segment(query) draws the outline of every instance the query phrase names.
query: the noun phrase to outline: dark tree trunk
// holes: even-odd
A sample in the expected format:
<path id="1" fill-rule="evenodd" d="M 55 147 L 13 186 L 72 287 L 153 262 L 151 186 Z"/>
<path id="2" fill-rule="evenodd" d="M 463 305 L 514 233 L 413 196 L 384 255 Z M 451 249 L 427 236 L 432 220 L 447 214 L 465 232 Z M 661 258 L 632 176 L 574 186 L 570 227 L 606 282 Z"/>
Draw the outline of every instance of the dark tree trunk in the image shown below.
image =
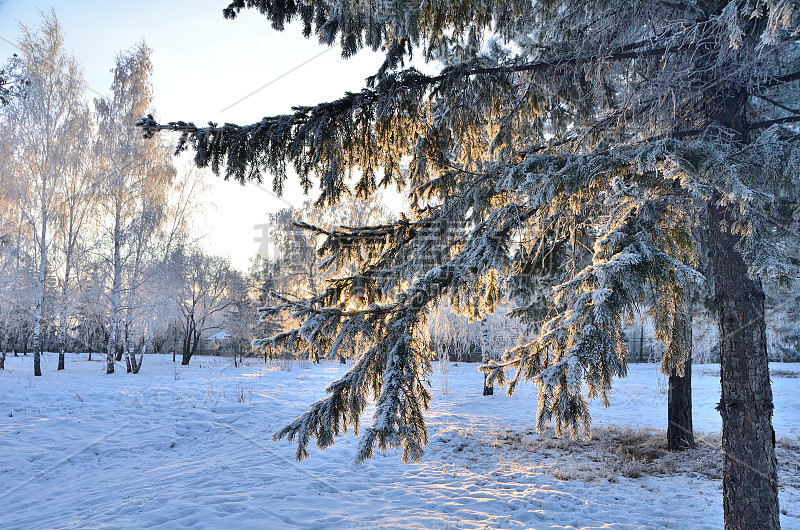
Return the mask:
<path id="1" fill-rule="evenodd" d="M 493 385 L 488 384 L 488 379 L 489 375 L 488 373 L 484 373 L 484 377 L 483 394 L 485 396 L 493 395 L 494 387 Z"/>
<path id="2" fill-rule="evenodd" d="M 34 376 L 42 376 L 41 365 L 41 346 L 34 346 Z M 25 347 L 27 351 L 27 339 L 26 341 Z M 25 355 L 28 353 L 25 351 Z M 41 343 L 41 339 L 39 342 Z"/>
<path id="3" fill-rule="evenodd" d="M 42 375 L 41 366 L 41 355 L 37 348 L 34 352 L 34 375 L 36 376 L 40 376 Z"/>
<path id="4" fill-rule="evenodd" d="M 115 361 L 119 362 L 122 361 L 123 354 L 123 350 L 122 346 L 118 346 L 116 352 L 115 357 Z"/>
<path id="5" fill-rule="evenodd" d="M 5 368 L 4 364 L 5 362 L 6 355 L 5 351 L 4 351 L 0 353 L 0 370 L 4 370 Z"/>
<path id="6" fill-rule="evenodd" d="M 141 354 L 137 362 L 134 354 L 133 358 L 134 362 L 135 366 L 134 365 L 133 372 L 134 374 L 138 374 L 140 371 L 142 366 L 144 355 L 145 354 Z"/>
<path id="7" fill-rule="evenodd" d="M 143 360 L 144 353 L 140 353 L 138 361 L 136 355 L 135 350 L 131 353 L 130 357 L 131 369 L 133 374 L 138 374 L 141 368 Z"/>
<path id="8" fill-rule="evenodd" d="M 190 352 L 191 343 L 191 337 L 187 335 L 183 342 L 182 353 L 182 358 L 181 365 L 188 365 L 191 356 L 189 352 Z"/>
<path id="9" fill-rule="evenodd" d="M 723 489 L 725 524 L 726 529 L 780 529 L 775 448 L 775 435 L 772 425 L 773 406 L 766 343 L 764 308 L 765 297 L 760 282 L 751 278 L 740 253 L 734 248 L 740 237 L 722 228 L 721 222 L 730 227 L 733 219 L 730 210 L 718 204 L 719 197 L 716 193 L 709 204 L 710 254 L 715 287 L 715 303 L 718 314 L 720 343 L 721 399 L 717 407 L 722 417 Z"/>
<path id="10" fill-rule="evenodd" d="M 126 373 L 130 373 L 133 372 L 135 361 L 131 361 L 131 351 L 130 344 L 131 344 L 129 332 L 129 323 L 127 319 L 123 327 L 123 353 L 125 357 L 126 367 Z"/>
<path id="11" fill-rule="evenodd" d="M 192 331 L 188 336 L 184 343 L 182 359 L 181 365 L 188 365 L 192 356 L 196 353 L 197 348 L 199 344 L 200 334 L 196 332 Z"/>
<path id="12" fill-rule="evenodd" d="M 174 349 L 173 348 L 172 355 L 172 361 L 173 363 L 176 362 L 176 353 Z"/>
<path id="13" fill-rule="evenodd" d="M 692 420 L 692 396 L 691 379 L 692 363 L 691 350 L 683 368 L 683 375 L 679 376 L 676 369 L 669 375 L 668 402 L 668 423 L 667 434 L 668 450 L 675 451 L 695 448 Z"/>
<path id="14" fill-rule="evenodd" d="M 62 347 L 59 353 L 58 362 L 58 366 L 57 370 L 64 370 L 65 368 L 65 355 L 64 348 Z"/>

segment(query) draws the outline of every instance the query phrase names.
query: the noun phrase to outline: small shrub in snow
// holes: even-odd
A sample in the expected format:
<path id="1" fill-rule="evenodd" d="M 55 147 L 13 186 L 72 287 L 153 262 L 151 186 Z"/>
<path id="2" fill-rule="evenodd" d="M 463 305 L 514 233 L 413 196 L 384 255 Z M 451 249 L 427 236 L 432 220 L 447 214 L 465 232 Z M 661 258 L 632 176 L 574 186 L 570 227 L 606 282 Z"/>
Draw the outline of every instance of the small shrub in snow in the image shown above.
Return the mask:
<path id="1" fill-rule="evenodd" d="M 248 402 L 248 403 L 252 402 L 252 387 L 246 392 L 243 385 L 240 381 L 237 385 L 237 399 L 238 403 L 244 403 Z"/>

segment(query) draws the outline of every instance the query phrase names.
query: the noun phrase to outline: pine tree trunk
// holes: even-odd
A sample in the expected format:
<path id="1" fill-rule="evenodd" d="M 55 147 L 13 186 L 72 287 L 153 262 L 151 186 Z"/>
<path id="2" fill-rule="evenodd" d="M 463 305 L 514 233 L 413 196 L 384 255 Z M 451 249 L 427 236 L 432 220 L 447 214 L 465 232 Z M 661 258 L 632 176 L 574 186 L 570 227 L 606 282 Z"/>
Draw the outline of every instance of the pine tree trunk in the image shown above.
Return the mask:
<path id="1" fill-rule="evenodd" d="M 760 282 L 750 277 L 745 263 L 735 247 L 738 236 L 722 229 L 721 223 L 731 226 L 732 217 L 726 207 L 718 205 L 719 196 L 715 194 L 709 204 L 710 252 L 715 288 L 715 303 L 719 320 L 721 385 L 722 391 L 718 408 L 722 418 L 723 486 L 725 525 L 726 530 L 751 529 L 780 529 L 775 448 L 775 435 L 772 425 L 773 406 L 767 354 L 764 311 L 765 296 Z"/>
<path id="2" fill-rule="evenodd" d="M 65 355 L 64 348 L 62 347 L 59 352 L 58 362 L 58 366 L 57 370 L 64 370 L 65 368 Z"/>
<path id="3" fill-rule="evenodd" d="M 1 354 L 0 352 L 0 370 L 4 370 L 5 368 L 4 364 L 5 362 L 6 354 L 4 350 Z"/>
<path id="4" fill-rule="evenodd" d="M 692 396 L 691 379 L 692 363 L 691 350 L 683 368 L 683 376 L 677 375 L 677 370 L 673 370 L 669 377 L 668 400 L 668 423 L 667 434 L 668 450 L 675 451 L 695 448 L 692 420 Z"/>

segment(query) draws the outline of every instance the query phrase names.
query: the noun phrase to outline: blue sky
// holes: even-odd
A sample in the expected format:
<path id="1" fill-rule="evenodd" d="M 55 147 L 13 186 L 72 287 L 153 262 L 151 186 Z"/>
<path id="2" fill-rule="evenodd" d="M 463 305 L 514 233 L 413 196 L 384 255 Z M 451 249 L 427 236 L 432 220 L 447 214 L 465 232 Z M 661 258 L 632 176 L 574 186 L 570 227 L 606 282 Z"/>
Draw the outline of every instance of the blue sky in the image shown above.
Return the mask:
<path id="1" fill-rule="evenodd" d="M 54 8 L 65 32 L 65 47 L 73 53 L 84 67 L 87 83 L 92 90 L 104 94 L 108 93 L 115 55 L 143 38 L 153 50 L 155 109 L 160 121 L 185 120 L 203 124 L 209 121 L 251 123 L 266 115 L 288 112 L 293 105 L 306 105 L 337 98 L 348 90 L 355 91 L 363 86 L 364 78 L 376 71 L 382 59 L 378 54 L 364 52 L 347 61 L 341 59 L 339 49 L 326 50 L 314 39 L 303 39 L 298 26 L 289 26 L 282 34 L 272 30 L 267 20 L 254 11 L 244 12 L 233 22 L 222 18 L 222 9 L 228 5 L 228 0 L 126 0 L 122 1 L 78 0 L 62 1 L 0 0 L 0 60 L 14 53 L 19 33 L 18 22 L 35 28 L 40 22 L 39 12 Z M 231 257 L 235 266 L 244 269 L 258 248 L 254 226 L 265 222 L 267 214 L 284 206 L 283 202 L 252 186 L 242 186 L 213 179 L 209 196 L 217 207 L 206 212 L 205 223 L 209 236 L 206 246 L 214 253 Z M 305 199 L 295 187 L 288 190 L 284 198 L 291 204 L 300 204 Z"/>

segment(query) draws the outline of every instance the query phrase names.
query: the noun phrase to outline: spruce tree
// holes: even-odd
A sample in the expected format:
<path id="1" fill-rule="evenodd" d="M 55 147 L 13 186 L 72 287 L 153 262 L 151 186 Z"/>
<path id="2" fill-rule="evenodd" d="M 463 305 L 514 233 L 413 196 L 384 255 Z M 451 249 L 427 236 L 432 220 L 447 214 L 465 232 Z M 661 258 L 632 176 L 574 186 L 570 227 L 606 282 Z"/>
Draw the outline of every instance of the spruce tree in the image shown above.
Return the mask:
<path id="1" fill-rule="evenodd" d="M 264 344 L 334 355 L 345 338 L 356 336 L 370 345 L 321 400 L 275 435 L 297 440 L 297 458 L 305 458 L 311 438 L 323 449 L 351 427 L 357 432 L 368 400 L 374 396 L 377 409 L 361 440 L 356 460 L 368 459 L 376 448 L 402 447 L 404 458 L 418 459 L 428 438 L 423 415 L 431 396 L 422 383 L 432 366 L 420 335 L 428 309 L 446 295 L 457 312 L 490 314 L 500 295 L 513 287 L 532 300 L 541 292 L 542 304 L 521 304 L 517 312 L 538 331 L 537 339 L 508 351 L 503 361 L 486 367 L 491 380 L 514 388 L 522 379 L 538 384 L 538 429 L 553 420 L 557 434 L 588 435 L 590 428 L 588 398 L 607 403 L 614 377 L 626 374 L 626 350 L 620 325 L 650 293 L 655 297 L 657 336 L 667 344 L 662 367 L 668 374 L 684 365 L 690 323 L 684 310 L 693 284 L 701 284 L 696 227 L 709 238 L 710 275 L 719 322 L 722 391 L 724 508 L 726 528 L 778 528 L 779 523 L 771 393 L 766 352 L 762 279 L 785 279 L 796 274 L 774 234 L 791 225 L 796 202 L 800 157 L 796 92 L 798 80 L 798 1 L 785 1 L 499 2 L 377 3 L 310 1 L 235 0 L 223 13 L 230 19 L 246 8 L 257 8 L 278 30 L 299 19 L 307 36 L 315 32 L 323 44 L 340 43 L 346 57 L 366 46 L 386 52 L 386 63 L 362 91 L 245 126 L 176 122 L 160 125 L 149 116 L 140 122 L 148 136 L 164 129 L 181 132 L 177 151 L 194 148 L 196 164 L 241 182 L 272 174 L 274 191 L 281 192 L 290 163 L 307 191 L 317 178 L 320 206 L 333 206 L 348 191 L 367 197 L 379 186 L 401 185 L 409 196 L 413 212 L 390 224 L 334 230 L 323 247 L 333 265 L 358 264 L 358 273 L 334 280 L 322 294 L 271 309 L 290 311 L 303 322 L 301 328 L 263 340 Z M 441 72 L 429 76 L 402 64 L 412 51 L 441 64 Z M 549 266 L 559 269 L 553 289 L 544 289 L 534 270 Z M 364 303 L 347 305 L 357 290 Z"/>

